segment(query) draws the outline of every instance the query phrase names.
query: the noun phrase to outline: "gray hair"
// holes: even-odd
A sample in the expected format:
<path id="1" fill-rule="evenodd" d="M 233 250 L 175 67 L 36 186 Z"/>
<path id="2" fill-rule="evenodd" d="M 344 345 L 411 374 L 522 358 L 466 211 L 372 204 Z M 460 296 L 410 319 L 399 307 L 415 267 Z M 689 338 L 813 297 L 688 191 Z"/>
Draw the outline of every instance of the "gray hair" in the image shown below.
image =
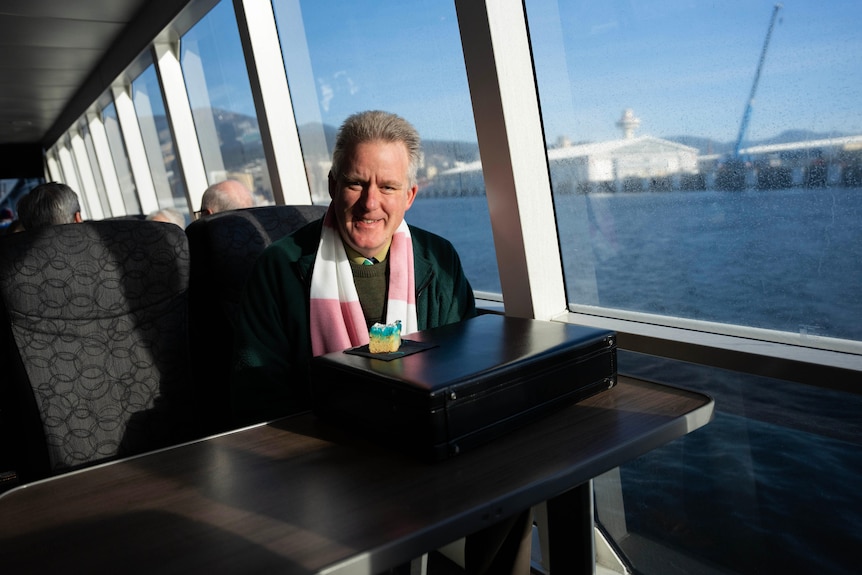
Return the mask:
<path id="1" fill-rule="evenodd" d="M 410 186 L 415 185 L 417 173 L 421 160 L 421 139 L 415 128 L 406 120 L 395 114 L 377 110 L 371 110 L 354 114 L 348 117 L 340 127 L 333 152 L 331 173 L 333 177 L 337 178 L 342 175 L 341 168 L 346 154 L 358 144 L 371 141 L 400 142 L 404 144 L 407 150 L 409 159 L 408 170 L 408 177 Z"/>
<path id="2" fill-rule="evenodd" d="M 202 195 L 201 204 L 201 212 L 214 213 L 230 210 L 252 207 L 254 204 L 254 197 L 251 192 L 242 182 L 234 179 L 228 179 L 214 184 L 208 187 Z"/>
<path id="3" fill-rule="evenodd" d="M 185 217 L 179 210 L 169 207 L 165 207 L 149 214 L 146 218 L 147 220 L 171 223 L 184 228 L 186 224 Z"/>
<path id="4" fill-rule="evenodd" d="M 17 206 L 20 221 L 25 230 L 33 230 L 60 224 L 74 223 L 76 214 L 80 212 L 80 204 L 77 194 L 66 184 L 55 182 L 49 182 L 37 186 L 19 200 Z"/>

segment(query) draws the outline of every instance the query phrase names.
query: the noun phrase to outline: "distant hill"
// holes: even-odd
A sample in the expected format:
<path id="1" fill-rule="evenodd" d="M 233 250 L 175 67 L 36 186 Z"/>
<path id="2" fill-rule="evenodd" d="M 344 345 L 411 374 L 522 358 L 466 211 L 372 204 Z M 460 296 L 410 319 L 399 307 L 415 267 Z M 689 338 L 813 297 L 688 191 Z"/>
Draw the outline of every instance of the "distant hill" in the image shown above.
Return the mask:
<path id="1" fill-rule="evenodd" d="M 718 142 L 711 139 L 694 136 L 672 136 L 663 138 L 664 139 L 695 148 L 702 154 L 724 154 L 729 153 L 733 150 L 734 142 Z"/>
<path id="2" fill-rule="evenodd" d="M 326 124 L 311 123 L 298 126 L 300 138 L 306 148 L 316 150 L 324 149 L 329 150 L 333 149 L 337 133 L 337 128 Z M 324 140 L 322 148 L 319 139 L 322 133 Z"/>
<path id="3" fill-rule="evenodd" d="M 461 163 L 467 163 L 479 160 L 478 143 L 451 140 L 427 139 L 422 141 L 426 165 L 443 169 L 447 169 Z M 215 115 L 218 133 L 223 142 L 240 139 L 246 149 L 250 143 L 241 137 L 251 132 L 257 133 L 257 118 L 219 110 Z M 338 127 L 326 124 L 312 123 L 302 125 L 298 127 L 304 150 L 308 153 L 312 151 L 328 150 L 327 155 L 333 149 Z M 843 137 L 848 134 L 837 132 L 818 132 L 803 130 L 788 130 L 770 138 L 753 141 L 744 141 L 744 147 Z M 667 140 L 695 148 L 703 155 L 712 154 L 727 154 L 732 152 L 735 141 L 723 142 L 691 135 L 676 135 L 662 138 Z M 155 120 L 158 128 L 167 131 L 167 125 L 164 116 L 157 116 Z M 318 142 L 321 137 L 325 142 Z M 260 145 L 258 140 L 255 145 Z"/>
<path id="4" fill-rule="evenodd" d="M 426 157 L 447 157 L 454 161 L 465 162 L 471 162 L 479 159 L 477 143 L 445 140 L 423 140 L 422 145 Z M 312 123 L 314 124 L 304 124 L 298 128 L 303 141 L 309 141 L 308 138 L 318 138 L 322 131 L 325 139 L 326 150 L 333 150 L 338 128 L 327 124 Z"/>
<path id="5" fill-rule="evenodd" d="M 447 169 L 459 163 L 469 163 L 479 159 L 478 143 L 470 142 L 443 140 L 433 140 L 429 139 L 422 142 L 426 166 L 434 166 L 440 169 Z M 309 123 L 298 127 L 304 150 L 333 150 L 338 128 L 327 124 Z M 321 147 L 320 136 L 324 138 L 325 147 Z"/>

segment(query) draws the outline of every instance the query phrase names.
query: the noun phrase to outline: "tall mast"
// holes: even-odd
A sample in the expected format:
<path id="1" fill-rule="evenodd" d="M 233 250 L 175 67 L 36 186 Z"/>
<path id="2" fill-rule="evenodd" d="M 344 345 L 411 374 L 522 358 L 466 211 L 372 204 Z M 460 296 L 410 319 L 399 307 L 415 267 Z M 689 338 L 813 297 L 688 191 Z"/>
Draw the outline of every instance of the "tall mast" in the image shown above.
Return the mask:
<path id="1" fill-rule="evenodd" d="M 737 139 L 734 148 L 734 157 L 738 157 L 741 147 L 743 138 L 745 134 L 751 113 L 755 94 L 773 29 L 778 13 L 782 6 L 781 4 L 776 4 L 774 8 L 759 60 L 754 80 L 746 107 L 744 112 Z"/>

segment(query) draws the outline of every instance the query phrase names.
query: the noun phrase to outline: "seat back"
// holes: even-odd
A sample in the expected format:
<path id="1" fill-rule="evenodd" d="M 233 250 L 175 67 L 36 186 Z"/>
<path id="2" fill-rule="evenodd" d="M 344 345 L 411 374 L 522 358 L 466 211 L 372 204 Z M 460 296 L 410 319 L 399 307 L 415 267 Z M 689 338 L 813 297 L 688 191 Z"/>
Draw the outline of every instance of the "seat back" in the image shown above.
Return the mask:
<path id="1" fill-rule="evenodd" d="M 230 429 L 230 377 L 235 319 L 245 282 L 261 252 L 274 241 L 323 216 L 326 210 L 325 206 L 308 205 L 304 206 L 266 206 L 216 213 L 191 223 L 186 229 L 191 255 L 190 304 L 192 361 L 201 409 L 205 416 L 206 428 L 211 434 Z"/>
<path id="2" fill-rule="evenodd" d="M 30 481 L 123 456 L 135 454 L 183 441 L 192 436 L 193 422 L 188 413 L 192 389 L 189 383 L 188 310 L 189 251 L 185 232 L 175 225 L 151 221 L 113 220 L 54 226 L 0 238 L 0 359 L 4 371 L 0 389 L 0 423 L 18 438 L 2 456 L 3 463 L 14 465 L 21 481 Z"/>

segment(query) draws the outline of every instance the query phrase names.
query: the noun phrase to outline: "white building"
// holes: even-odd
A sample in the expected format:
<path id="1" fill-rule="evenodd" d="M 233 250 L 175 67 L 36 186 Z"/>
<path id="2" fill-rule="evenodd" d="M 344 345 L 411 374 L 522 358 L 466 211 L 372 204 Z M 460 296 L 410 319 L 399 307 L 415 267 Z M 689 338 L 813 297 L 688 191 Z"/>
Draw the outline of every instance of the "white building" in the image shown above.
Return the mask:
<path id="1" fill-rule="evenodd" d="M 698 149 L 650 136 L 641 136 L 588 144 L 566 145 L 548 150 L 548 156 L 554 189 L 559 193 L 680 188 L 684 189 L 698 187 L 691 183 L 698 173 Z M 441 172 L 423 188 L 423 192 L 433 196 L 478 195 L 485 192 L 480 162 L 476 161 Z"/>
<path id="2" fill-rule="evenodd" d="M 650 136 L 634 136 L 634 132 L 641 124 L 631 109 L 626 109 L 616 124 L 622 131 L 623 137 L 617 140 L 573 145 L 565 137 L 559 140 L 557 146 L 547 151 L 553 187 L 557 193 L 573 193 L 682 189 L 703 189 L 704 181 L 698 170 L 698 149 Z M 429 196 L 481 195 L 485 191 L 480 161 L 475 161 L 441 172 L 423 188 Z"/>
<path id="3" fill-rule="evenodd" d="M 682 180 L 698 173 L 698 149 L 650 136 L 636 137 L 549 149 L 548 155 L 554 187 L 558 192 L 577 191 L 587 191 L 602 189 L 618 191 L 632 185 L 667 187 L 679 187 Z"/>

